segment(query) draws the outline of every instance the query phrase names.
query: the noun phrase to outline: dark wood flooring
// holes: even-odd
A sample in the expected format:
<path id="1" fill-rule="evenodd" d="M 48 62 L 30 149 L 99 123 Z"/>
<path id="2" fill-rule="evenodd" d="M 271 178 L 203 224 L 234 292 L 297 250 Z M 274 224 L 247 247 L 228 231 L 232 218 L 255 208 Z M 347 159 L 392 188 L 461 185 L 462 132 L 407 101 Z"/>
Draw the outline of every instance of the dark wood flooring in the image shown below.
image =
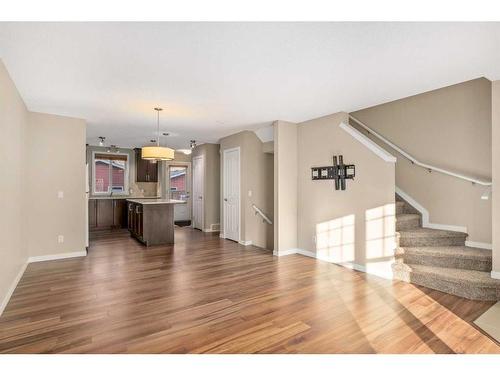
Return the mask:
<path id="1" fill-rule="evenodd" d="M 408 284 L 384 280 L 317 260 L 297 255 L 274 258 L 270 252 L 242 245 L 185 227 L 176 229 L 176 245 L 145 248 L 125 233 L 103 234 L 93 240 L 87 257 L 30 264 L 15 291 L 0 321 L 0 352 L 9 353 L 316 353 L 500 353 L 500 347 L 471 323 L 492 304 L 470 301 Z"/>

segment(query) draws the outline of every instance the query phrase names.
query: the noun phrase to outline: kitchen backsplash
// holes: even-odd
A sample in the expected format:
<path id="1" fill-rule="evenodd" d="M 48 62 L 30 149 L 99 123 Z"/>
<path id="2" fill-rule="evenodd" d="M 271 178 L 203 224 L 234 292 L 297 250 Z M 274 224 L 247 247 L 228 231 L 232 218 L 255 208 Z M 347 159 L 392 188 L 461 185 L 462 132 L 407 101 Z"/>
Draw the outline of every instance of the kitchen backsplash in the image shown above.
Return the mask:
<path id="1" fill-rule="evenodd" d="M 130 187 L 132 190 L 131 195 L 136 196 L 142 196 L 146 197 L 159 196 L 158 185 L 160 184 L 153 182 L 133 182 Z"/>

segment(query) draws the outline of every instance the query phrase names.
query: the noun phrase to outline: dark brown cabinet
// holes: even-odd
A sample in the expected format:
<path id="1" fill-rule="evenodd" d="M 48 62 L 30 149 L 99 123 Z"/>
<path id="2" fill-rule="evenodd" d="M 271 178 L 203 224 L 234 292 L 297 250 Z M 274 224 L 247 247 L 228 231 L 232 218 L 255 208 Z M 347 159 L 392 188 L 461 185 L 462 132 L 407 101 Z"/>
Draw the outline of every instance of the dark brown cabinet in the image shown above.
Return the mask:
<path id="1" fill-rule="evenodd" d="M 91 230 L 95 230 L 97 226 L 97 201 L 93 199 L 88 200 L 89 209 L 88 207 L 89 221 L 89 229 Z"/>
<path id="2" fill-rule="evenodd" d="M 89 199 L 89 230 L 91 231 L 109 229 L 127 228 L 127 218 L 126 203 L 125 199 Z"/>
<path id="3" fill-rule="evenodd" d="M 149 160 L 145 160 L 141 158 L 141 149 L 135 149 L 136 174 L 136 182 L 158 182 L 158 164 Z"/>
<path id="4" fill-rule="evenodd" d="M 174 238 L 173 204 L 145 204 L 134 201 L 127 203 L 128 221 L 128 227 L 131 235 L 147 246 L 165 244 L 174 244 Z"/>

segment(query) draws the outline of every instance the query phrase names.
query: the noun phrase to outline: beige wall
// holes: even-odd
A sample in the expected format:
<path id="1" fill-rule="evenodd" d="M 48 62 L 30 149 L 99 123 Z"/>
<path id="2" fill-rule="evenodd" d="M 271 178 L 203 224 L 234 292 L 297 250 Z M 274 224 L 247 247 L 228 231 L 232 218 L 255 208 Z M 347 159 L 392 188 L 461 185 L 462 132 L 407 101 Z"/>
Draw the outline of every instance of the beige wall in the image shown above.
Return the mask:
<path id="1" fill-rule="evenodd" d="M 492 204 L 492 231 L 493 235 L 492 238 L 493 249 L 492 253 L 493 259 L 493 271 L 492 276 L 500 279 L 500 187 L 499 189 L 500 183 L 500 81 L 496 81 L 492 83 L 492 175 L 493 181 Z"/>
<path id="2" fill-rule="evenodd" d="M 204 208 L 204 227 L 205 231 L 216 230 L 220 225 L 220 145 L 216 144 L 211 144 L 205 143 L 194 148 L 191 157 L 203 156 L 204 162 Z"/>
<path id="3" fill-rule="evenodd" d="M 481 78 L 351 113 L 357 118 L 401 148 L 422 162 L 487 180 L 491 180 L 491 81 Z M 491 201 L 480 200 L 485 188 L 438 173 L 429 173 L 421 168 L 414 166 L 400 155 L 389 149 L 398 159 L 396 170 L 396 185 L 427 209 L 429 213 L 431 223 L 466 227 L 469 234 L 468 241 L 491 243 Z"/>
<path id="4" fill-rule="evenodd" d="M 297 124 L 277 120 L 274 124 L 274 216 L 275 220 L 274 225 L 274 249 L 277 256 L 278 254 L 297 249 L 297 218 L 298 206 L 297 202 L 298 192 L 297 188 L 298 178 L 297 171 L 298 159 L 298 128 Z"/>
<path id="5" fill-rule="evenodd" d="M 0 170 L 2 174 L 0 181 L 0 199 L 2 210 L 0 218 L 0 232 L 1 236 L 0 247 L 0 314 L 2 313 L 14 282 L 17 276 L 23 268 L 27 260 L 27 251 L 23 239 L 26 234 L 25 225 L 22 214 L 22 206 L 25 202 L 24 188 L 25 154 L 25 136 L 27 124 L 27 110 L 22 99 L 3 64 L 0 59 L 0 127 L 1 131 L 0 142 Z"/>
<path id="6" fill-rule="evenodd" d="M 27 189 L 25 199 L 28 204 L 26 212 L 26 221 L 28 225 L 27 242 L 29 256 L 38 256 L 85 251 L 85 140 L 86 124 L 84 120 L 60 116 L 30 112 L 28 118 L 28 128 L 26 141 L 28 162 L 26 168 L 27 175 L 26 184 Z M 58 243 L 58 235 L 64 235 L 64 243 Z M 58 191 L 62 191 L 64 195 L 62 199 L 58 198 Z"/>
<path id="7" fill-rule="evenodd" d="M 240 194 L 241 204 L 241 236 L 240 241 L 251 241 L 253 245 L 268 249 L 273 249 L 274 244 L 273 236 L 274 230 L 273 225 L 265 224 L 262 220 L 253 210 L 252 203 L 258 207 L 273 221 L 274 200 L 273 185 L 273 154 L 263 152 L 263 144 L 253 131 L 244 131 L 227 137 L 220 140 L 221 156 L 221 171 L 223 168 L 223 151 L 230 148 L 240 147 L 241 188 Z M 221 214 L 221 231 L 223 231 L 223 220 Z M 221 172 L 221 186 L 223 186 L 223 175 Z M 252 197 L 248 196 L 251 191 Z"/>
<path id="8" fill-rule="evenodd" d="M 338 113 L 298 124 L 298 248 L 315 253 L 318 258 L 348 265 L 360 266 L 368 272 L 383 274 L 390 277 L 390 265 L 394 253 L 395 243 L 394 233 L 395 167 L 394 163 L 386 162 L 337 126 L 343 121 L 347 122 L 347 113 Z M 354 181 L 347 181 L 346 191 L 335 191 L 333 181 L 312 181 L 311 176 L 311 167 L 332 165 L 332 156 L 341 154 L 344 158 L 344 163 L 356 165 L 356 176 Z"/>
<path id="9" fill-rule="evenodd" d="M 66 117 L 29 112 L 25 106 L 16 88 L 0 60 L 0 124 L 2 131 L 0 150 L 2 205 L 3 214 L 0 223 L 2 242 L 0 246 L 0 314 L 5 306 L 18 278 L 28 261 L 48 255 L 70 255 L 76 252 L 85 253 L 85 136 L 86 126 L 85 121 Z M 64 235 L 64 243 L 58 243 L 58 235 Z M 64 198 L 58 199 L 58 191 L 63 191 Z"/>

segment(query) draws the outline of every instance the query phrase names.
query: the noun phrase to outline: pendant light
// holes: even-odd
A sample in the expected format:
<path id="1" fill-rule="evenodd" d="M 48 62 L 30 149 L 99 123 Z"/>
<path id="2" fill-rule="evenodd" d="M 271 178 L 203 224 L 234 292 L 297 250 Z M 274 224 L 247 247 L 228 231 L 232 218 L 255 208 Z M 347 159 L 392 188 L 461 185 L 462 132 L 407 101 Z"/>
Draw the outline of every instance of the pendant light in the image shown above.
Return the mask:
<path id="1" fill-rule="evenodd" d="M 141 154 L 142 159 L 156 161 L 161 161 L 166 160 L 164 161 L 174 160 L 174 150 L 170 148 L 164 147 L 160 147 L 160 142 L 159 119 L 159 115 L 162 108 L 157 107 L 153 109 L 157 112 L 157 137 L 156 141 L 157 145 L 155 146 L 150 146 L 142 147 Z"/>

